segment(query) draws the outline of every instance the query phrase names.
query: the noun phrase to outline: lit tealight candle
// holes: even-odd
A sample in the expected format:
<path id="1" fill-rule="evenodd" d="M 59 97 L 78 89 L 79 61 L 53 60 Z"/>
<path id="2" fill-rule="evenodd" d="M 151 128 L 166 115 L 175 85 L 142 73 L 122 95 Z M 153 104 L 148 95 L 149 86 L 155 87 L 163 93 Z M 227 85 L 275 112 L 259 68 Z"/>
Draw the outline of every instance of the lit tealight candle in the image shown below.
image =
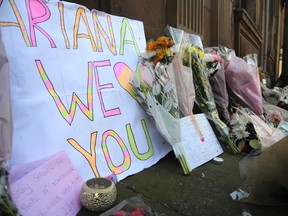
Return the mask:
<path id="1" fill-rule="evenodd" d="M 117 193 L 116 184 L 115 186 L 114 182 L 106 178 L 102 178 L 100 177 L 98 178 L 92 178 L 86 181 L 82 186 L 80 193 L 80 200 L 83 206 L 89 210 L 94 211 L 104 211 L 108 209 L 112 206 L 116 199 Z"/>

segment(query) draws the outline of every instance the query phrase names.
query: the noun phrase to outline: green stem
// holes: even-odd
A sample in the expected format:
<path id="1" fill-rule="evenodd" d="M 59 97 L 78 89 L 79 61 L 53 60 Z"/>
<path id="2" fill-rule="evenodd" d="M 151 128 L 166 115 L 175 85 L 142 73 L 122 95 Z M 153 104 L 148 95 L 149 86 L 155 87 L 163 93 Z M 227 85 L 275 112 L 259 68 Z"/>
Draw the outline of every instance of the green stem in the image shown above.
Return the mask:
<path id="1" fill-rule="evenodd" d="M 13 210 L 14 209 L 15 209 L 14 205 L 11 203 L 10 203 L 11 201 L 9 199 L 5 202 L 1 196 L 0 201 L 0 205 L 2 209 L 3 207 L 4 212 L 8 214 L 10 216 L 14 216 L 18 215 L 14 213 Z M 8 201 L 8 205 L 7 203 Z M 17 210 L 16 212 L 18 212 Z"/>
<path id="2" fill-rule="evenodd" d="M 225 137 L 224 136 L 226 142 L 231 150 L 232 150 L 233 154 L 235 154 L 239 153 L 239 150 L 235 144 L 227 134 Z"/>
<path id="3" fill-rule="evenodd" d="M 179 159 L 181 165 L 185 175 L 186 175 L 190 174 L 190 170 L 188 166 L 186 158 L 183 156 L 181 156 L 177 159 Z"/>

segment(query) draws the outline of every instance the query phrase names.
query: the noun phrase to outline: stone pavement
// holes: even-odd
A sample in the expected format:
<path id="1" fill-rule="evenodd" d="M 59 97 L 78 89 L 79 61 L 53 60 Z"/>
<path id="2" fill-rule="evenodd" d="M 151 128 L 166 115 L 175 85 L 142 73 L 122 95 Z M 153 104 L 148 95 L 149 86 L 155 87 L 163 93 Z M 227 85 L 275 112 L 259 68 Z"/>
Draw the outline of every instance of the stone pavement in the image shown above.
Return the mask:
<path id="1" fill-rule="evenodd" d="M 124 200 L 134 196 L 141 196 L 150 207 L 160 215 L 173 216 L 187 216 L 191 215 L 196 216 L 251 216 L 284 216 L 288 215 L 288 207 L 265 207 L 233 201 L 229 194 L 234 191 L 239 187 L 243 185 L 244 181 L 240 176 L 239 169 L 239 161 L 245 157 L 244 155 L 233 155 L 227 152 L 224 146 L 222 146 L 225 152 L 219 156 L 224 159 L 224 163 L 219 165 L 216 164 L 211 161 L 206 163 L 192 171 L 190 175 L 184 175 L 180 163 L 175 157 L 173 152 L 171 152 L 153 166 L 133 175 L 128 177 L 117 184 L 117 189 L 118 193 L 115 205 Z M 100 215 L 100 213 L 91 212 L 83 208 L 77 216 L 85 216 Z"/>

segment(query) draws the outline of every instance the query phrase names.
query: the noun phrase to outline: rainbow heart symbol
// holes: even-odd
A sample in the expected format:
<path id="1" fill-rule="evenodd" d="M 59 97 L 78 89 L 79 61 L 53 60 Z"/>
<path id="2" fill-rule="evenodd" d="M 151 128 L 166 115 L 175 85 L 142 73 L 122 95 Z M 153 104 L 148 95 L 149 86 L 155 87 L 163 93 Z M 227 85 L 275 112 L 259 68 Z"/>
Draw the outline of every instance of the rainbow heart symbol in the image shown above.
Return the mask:
<path id="1" fill-rule="evenodd" d="M 114 65 L 114 73 L 121 87 L 124 89 L 138 102 L 137 98 L 136 93 L 132 84 L 131 85 L 131 80 L 132 80 L 139 70 L 136 69 L 136 74 L 129 66 L 122 62 L 119 62 Z M 137 68 L 139 65 L 138 63 Z"/>

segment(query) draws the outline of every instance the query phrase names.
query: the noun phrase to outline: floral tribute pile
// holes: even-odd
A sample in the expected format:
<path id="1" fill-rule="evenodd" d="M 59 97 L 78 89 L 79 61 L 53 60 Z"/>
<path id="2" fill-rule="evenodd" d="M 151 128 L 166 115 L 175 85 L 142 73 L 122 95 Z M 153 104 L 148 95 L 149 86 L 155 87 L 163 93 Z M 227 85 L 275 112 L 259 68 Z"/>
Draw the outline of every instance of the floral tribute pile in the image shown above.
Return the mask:
<path id="1" fill-rule="evenodd" d="M 239 58 L 234 51 L 224 47 L 210 47 L 204 48 L 200 37 L 168 26 L 168 36 L 162 36 L 155 40 L 148 41 L 146 49 L 138 63 L 136 73 L 129 78 L 137 101 L 150 117 L 163 137 L 172 145 L 175 154 L 180 162 L 185 174 L 189 173 L 191 169 L 186 160 L 181 144 L 181 137 L 180 118 L 190 116 L 196 131 L 203 142 L 204 140 L 200 127 L 193 114 L 194 108 L 198 108 L 212 123 L 219 134 L 219 140 L 225 141 L 229 150 L 234 154 L 241 153 L 248 153 L 254 149 L 263 151 L 286 136 L 288 132 L 288 87 L 283 89 L 276 88 L 272 91 L 279 96 L 279 106 L 269 105 L 262 96 L 261 86 L 258 69 L 257 55 L 252 54 Z M 12 202 L 8 190 L 5 158 L 0 164 L 0 203 L 1 211 L 10 215 L 19 215 Z M 135 214 L 139 214 L 139 209 L 135 209 Z"/>
<path id="2" fill-rule="evenodd" d="M 225 120 L 229 130 L 229 137 L 233 140 L 237 147 L 239 152 L 248 153 L 253 149 L 259 149 L 262 151 L 266 149 L 287 135 L 287 130 L 286 125 L 288 120 L 285 116 L 285 110 L 271 106 L 263 106 L 266 102 L 262 96 L 261 84 L 259 76 L 257 57 L 257 54 L 250 54 L 243 57 L 244 58 L 237 57 L 234 51 L 224 47 L 215 47 L 211 48 L 206 48 L 206 55 L 213 55 L 222 60 L 213 61 L 222 65 L 211 74 L 209 78 L 215 97 L 218 101 L 216 104 L 219 111 L 221 119 Z M 224 104 L 222 100 L 223 98 L 226 98 Z M 226 89 L 222 87 L 226 85 Z"/>
<path id="3" fill-rule="evenodd" d="M 205 114 L 210 121 L 219 135 L 218 139 L 226 142 L 228 148 L 233 154 L 242 153 L 249 153 L 253 148 L 263 151 L 287 135 L 287 119 L 281 109 L 274 110 L 263 105 L 265 101 L 262 95 L 261 83 L 259 77 L 257 55 L 251 54 L 241 58 L 237 56 L 234 51 L 224 47 L 212 47 L 204 48 L 200 37 L 168 26 L 168 36 L 162 36 L 155 40 L 148 41 L 146 49 L 143 53 L 136 72 L 130 81 L 133 86 L 137 100 L 142 107 L 151 118 L 159 131 L 172 146 L 176 156 L 180 161 L 184 171 L 189 172 L 181 147 L 181 134 L 179 122 L 180 117 L 190 116 L 196 128 L 197 132 L 204 141 L 199 125 L 194 117 L 193 111 L 197 110 Z"/>

